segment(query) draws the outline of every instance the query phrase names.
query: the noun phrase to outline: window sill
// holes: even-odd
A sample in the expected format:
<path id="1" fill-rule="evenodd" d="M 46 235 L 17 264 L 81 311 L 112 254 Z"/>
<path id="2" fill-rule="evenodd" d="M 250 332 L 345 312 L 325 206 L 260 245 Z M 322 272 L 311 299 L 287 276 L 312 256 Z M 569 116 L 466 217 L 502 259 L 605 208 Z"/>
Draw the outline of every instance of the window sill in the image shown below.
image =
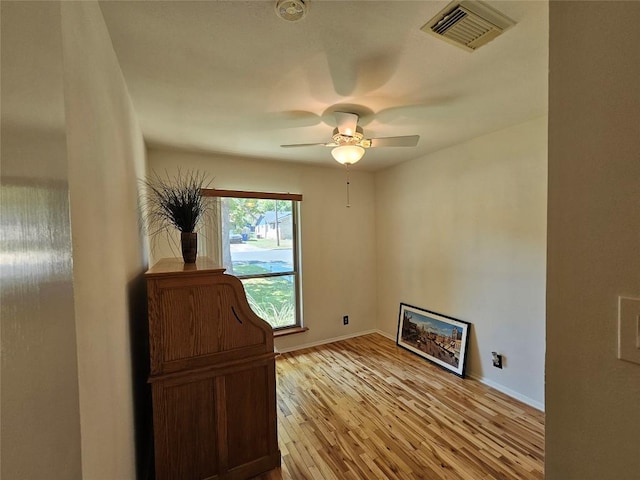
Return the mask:
<path id="1" fill-rule="evenodd" d="M 309 330 L 308 327 L 299 327 L 295 326 L 297 327 L 284 328 L 276 330 L 274 330 L 273 334 L 274 338 L 278 338 L 278 337 L 301 333 L 305 332 Z"/>

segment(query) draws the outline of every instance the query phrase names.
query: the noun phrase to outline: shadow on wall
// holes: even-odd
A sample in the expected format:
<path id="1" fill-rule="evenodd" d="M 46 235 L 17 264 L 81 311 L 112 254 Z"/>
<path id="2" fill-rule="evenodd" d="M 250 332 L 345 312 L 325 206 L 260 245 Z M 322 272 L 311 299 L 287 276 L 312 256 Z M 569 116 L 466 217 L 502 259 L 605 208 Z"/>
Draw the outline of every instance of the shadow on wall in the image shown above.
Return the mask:
<path id="1" fill-rule="evenodd" d="M 467 375 L 471 374 L 476 375 L 480 377 L 484 377 L 484 371 L 483 373 L 481 354 L 475 330 L 475 325 L 471 324 L 470 330 L 469 341 L 470 341 L 466 369 L 467 367 Z M 473 371 L 470 369 L 471 365 L 473 365 Z"/>
<path id="2" fill-rule="evenodd" d="M 132 382 L 134 409 L 134 413 L 136 477 L 139 480 L 149 480 L 155 478 L 154 461 L 151 388 L 147 382 L 149 374 L 149 350 L 148 335 L 149 331 L 146 280 L 142 271 L 136 278 L 129 283 L 127 289 L 129 302 L 130 336 L 130 346 L 132 373 Z"/>

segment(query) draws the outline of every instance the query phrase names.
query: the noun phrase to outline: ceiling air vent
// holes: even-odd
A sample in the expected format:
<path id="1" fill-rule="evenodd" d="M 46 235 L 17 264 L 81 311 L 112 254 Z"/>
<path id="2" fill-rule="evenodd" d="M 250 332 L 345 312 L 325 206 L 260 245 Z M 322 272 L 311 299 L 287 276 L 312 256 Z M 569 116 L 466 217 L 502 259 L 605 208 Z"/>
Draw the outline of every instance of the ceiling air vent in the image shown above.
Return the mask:
<path id="1" fill-rule="evenodd" d="M 469 51 L 473 51 L 490 41 L 515 24 L 515 22 L 487 5 L 476 1 L 453 1 L 420 29 L 446 41 Z"/>

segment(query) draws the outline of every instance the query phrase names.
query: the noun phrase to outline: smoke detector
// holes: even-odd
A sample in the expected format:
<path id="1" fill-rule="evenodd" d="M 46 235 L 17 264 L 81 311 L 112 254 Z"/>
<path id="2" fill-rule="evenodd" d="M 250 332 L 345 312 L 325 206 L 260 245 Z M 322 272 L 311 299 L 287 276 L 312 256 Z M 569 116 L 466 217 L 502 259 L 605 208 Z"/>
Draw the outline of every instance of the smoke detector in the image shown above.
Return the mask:
<path id="1" fill-rule="evenodd" d="M 492 40 L 516 23 L 515 22 L 491 7 L 478 1 L 463 0 L 452 2 L 420 29 L 425 32 L 432 34 L 452 44 L 469 51 L 473 51 Z"/>
<path id="2" fill-rule="evenodd" d="M 307 10 L 307 6 L 305 0 L 278 0 L 275 7 L 277 15 L 284 20 L 294 22 L 299 20 L 303 18 L 306 14 Z"/>

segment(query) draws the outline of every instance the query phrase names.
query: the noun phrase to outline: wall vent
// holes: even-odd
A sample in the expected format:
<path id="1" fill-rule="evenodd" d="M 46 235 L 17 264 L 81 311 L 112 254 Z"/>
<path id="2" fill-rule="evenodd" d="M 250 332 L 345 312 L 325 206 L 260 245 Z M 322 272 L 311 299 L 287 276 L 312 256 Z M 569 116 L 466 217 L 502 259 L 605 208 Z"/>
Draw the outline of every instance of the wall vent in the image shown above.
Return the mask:
<path id="1" fill-rule="evenodd" d="M 420 29 L 434 35 L 450 43 L 469 51 L 473 51 L 492 40 L 516 23 L 496 10 L 481 2 L 464 0 L 451 3 L 441 11 Z"/>

